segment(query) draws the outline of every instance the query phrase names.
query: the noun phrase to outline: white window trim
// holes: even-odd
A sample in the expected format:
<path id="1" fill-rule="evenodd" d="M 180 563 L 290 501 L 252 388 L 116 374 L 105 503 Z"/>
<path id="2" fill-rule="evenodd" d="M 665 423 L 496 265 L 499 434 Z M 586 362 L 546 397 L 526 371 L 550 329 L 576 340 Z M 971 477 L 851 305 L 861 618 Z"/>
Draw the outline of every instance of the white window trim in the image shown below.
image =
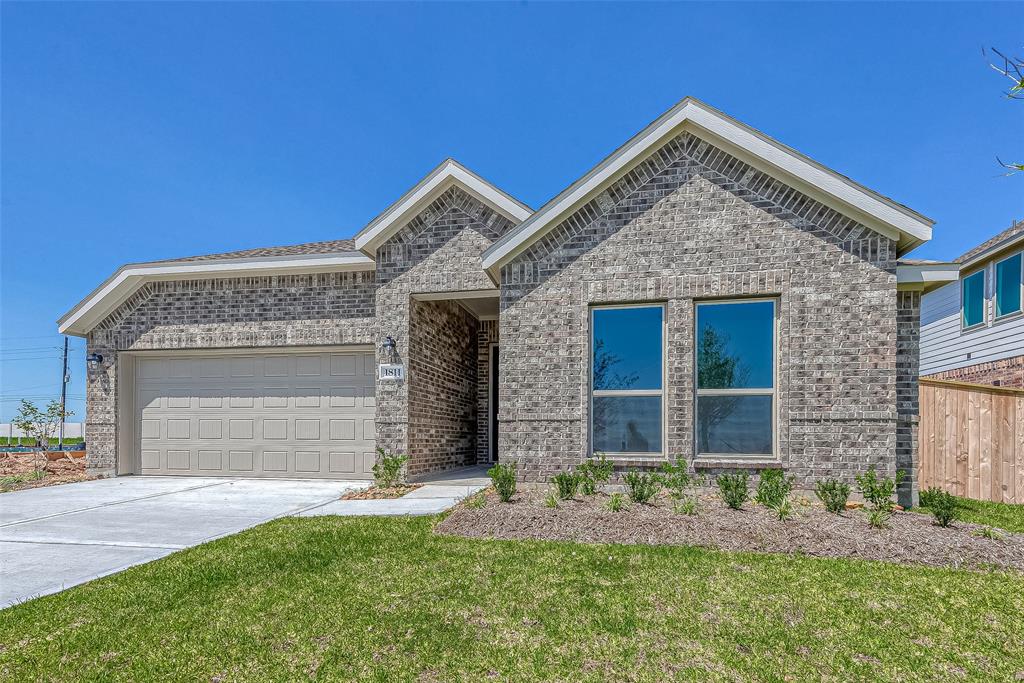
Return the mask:
<path id="1" fill-rule="evenodd" d="M 993 317 L 994 321 L 1002 321 L 1013 317 L 1022 315 L 1024 312 L 1024 251 L 1017 251 L 993 262 L 992 270 L 993 288 Z M 998 313 L 998 290 L 999 286 L 998 271 L 999 264 L 1019 256 L 1020 258 L 1020 271 L 1018 274 L 1018 285 L 1020 292 L 1020 308 L 1012 312 L 1001 314 Z"/>
<path id="2" fill-rule="evenodd" d="M 988 285 L 989 279 L 987 267 L 983 267 L 963 277 L 960 282 L 960 313 L 961 331 L 973 330 L 985 326 L 988 320 Z M 964 291 L 967 280 L 979 274 L 982 274 L 982 291 L 983 295 L 982 302 L 982 320 L 972 325 L 966 325 L 965 305 L 966 301 Z"/>
<path id="3" fill-rule="evenodd" d="M 779 435 L 778 431 L 779 393 L 779 352 L 780 302 L 778 298 L 768 296 L 731 299 L 700 300 L 695 302 L 693 321 L 693 385 L 694 389 L 693 406 L 693 453 L 696 461 L 719 461 L 723 460 L 775 462 L 779 461 Z M 772 346 L 772 388 L 700 389 L 697 375 L 698 367 L 696 358 L 699 332 L 698 325 L 698 310 L 701 306 L 752 303 L 756 302 L 771 302 L 773 307 Z M 700 453 L 697 431 L 698 400 L 702 396 L 724 396 L 770 396 L 772 401 L 771 414 L 772 450 L 770 454 L 754 453 L 748 454 L 726 453 Z"/>
<path id="4" fill-rule="evenodd" d="M 600 452 L 611 458 L 648 458 L 657 459 L 665 457 L 667 432 L 666 417 L 667 346 L 667 307 L 665 302 L 638 302 L 621 304 L 591 304 L 589 313 L 590 337 L 587 366 L 589 370 L 588 387 L 589 392 L 588 449 L 591 455 Z M 594 311 L 625 308 L 661 308 L 661 390 L 594 390 L 593 382 L 594 332 Z M 661 430 L 661 450 L 645 452 L 625 452 L 595 451 L 594 444 L 593 406 L 595 397 L 609 397 L 612 396 L 657 396 L 661 398 L 660 426 Z"/>

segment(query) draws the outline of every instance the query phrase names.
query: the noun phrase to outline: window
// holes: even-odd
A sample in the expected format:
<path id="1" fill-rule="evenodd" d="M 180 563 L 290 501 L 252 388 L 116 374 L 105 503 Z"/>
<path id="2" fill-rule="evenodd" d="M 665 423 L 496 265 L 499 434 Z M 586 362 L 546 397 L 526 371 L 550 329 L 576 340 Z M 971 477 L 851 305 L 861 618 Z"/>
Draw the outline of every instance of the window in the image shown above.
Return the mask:
<path id="1" fill-rule="evenodd" d="M 659 305 L 593 307 L 591 315 L 592 339 L 592 359 L 591 372 L 592 388 L 591 417 L 592 451 L 613 454 L 661 454 L 663 450 L 663 404 L 664 307 Z"/>
<path id="2" fill-rule="evenodd" d="M 996 318 L 1021 311 L 1022 269 L 1022 254 L 1019 253 L 996 263 L 995 268 L 995 292 Z"/>
<path id="3" fill-rule="evenodd" d="M 776 401 L 776 302 L 772 300 L 733 301 L 698 303 L 696 309 L 696 451 L 698 456 L 714 455 L 737 456 L 773 456 Z"/>
<path id="4" fill-rule="evenodd" d="M 962 327 L 969 328 L 984 323 L 985 316 L 984 312 L 985 296 L 985 270 L 980 270 L 962 280 Z"/>

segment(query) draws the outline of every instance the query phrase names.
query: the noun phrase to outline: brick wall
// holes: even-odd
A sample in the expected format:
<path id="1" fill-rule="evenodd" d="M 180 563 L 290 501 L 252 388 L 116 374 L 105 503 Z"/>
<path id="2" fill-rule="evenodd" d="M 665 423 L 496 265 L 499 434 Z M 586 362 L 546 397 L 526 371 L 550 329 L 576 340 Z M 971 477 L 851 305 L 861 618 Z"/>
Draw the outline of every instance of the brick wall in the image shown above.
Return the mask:
<path id="1" fill-rule="evenodd" d="M 803 487 L 826 475 L 848 479 L 872 463 L 888 475 L 895 471 L 897 310 L 894 243 L 743 163 L 690 134 L 679 135 L 502 269 L 500 440 L 503 460 L 516 462 L 524 479 L 539 479 L 580 462 L 588 453 L 588 307 L 595 303 L 666 302 L 667 346 L 666 426 L 668 455 L 692 458 L 694 299 L 744 296 L 776 296 L 780 309 L 778 412 L 778 459 Z"/>
<path id="2" fill-rule="evenodd" d="M 977 364 L 936 373 L 928 376 L 929 378 L 998 386 L 1024 388 L 1024 354 L 1015 357 Z"/>
<path id="3" fill-rule="evenodd" d="M 905 472 L 905 478 L 898 491 L 899 502 L 905 506 L 917 506 L 918 472 L 919 393 L 918 380 L 920 364 L 920 324 L 921 292 L 900 290 L 897 294 L 897 375 L 896 395 L 897 401 L 896 468 Z"/>
<path id="4" fill-rule="evenodd" d="M 484 320 L 479 322 L 478 331 L 477 396 L 477 461 L 481 463 L 490 462 L 490 391 L 491 345 L 499 342 L 499 325 L 497 320 Z"/>
<path id="5" fill-rule="evenodd" d="M 87 337 L 87 353 L 101 353 L 104 361 L 96 371 L 88 371 L 86 438 L 89 444 L 87 459 L 91 472 L 109 476 L 115 472 L 117 452 L 117 394 L 119 353 L 125 351 L 218 348 L 248 348 L 359 344 L 375 343 L 374 301 L 375 273 L 360 272 L 272 277 L 160 282 L 146 285 L 97 326 Z"/>
<path id="6" fill-rule="evenodd" d="M 414 301 L 410 305 L 408 377 L 409 451 L 411 455 L 408 473 L 412 475 L 475 464 L 477 456 L 477 401 L 478 320 L 460 305 L 452 301 Z"/>

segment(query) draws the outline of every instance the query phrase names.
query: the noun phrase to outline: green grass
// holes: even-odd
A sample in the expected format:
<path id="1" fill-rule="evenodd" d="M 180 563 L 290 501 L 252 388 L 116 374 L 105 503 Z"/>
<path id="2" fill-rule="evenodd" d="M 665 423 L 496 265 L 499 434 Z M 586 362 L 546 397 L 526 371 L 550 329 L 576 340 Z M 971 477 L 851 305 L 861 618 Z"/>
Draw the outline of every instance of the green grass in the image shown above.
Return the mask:
<path id="1" fill-rule="evenodd" d="M 477 541 L 433 536 L 430 519 L 324 518 L 280 520 L 107 578 L 0 612 L 0 679 L 89 681 L 466 680 L 741 680 L 745 681 L 822 680 L 1011 680 L 1024 670 L 1024 576 L 1005 572 L 978 573 L 877 563 L 720 552 L 695 548 L 607 546 L 562 543 Z"/>
<path id="2" fill-rule="evenodd" d="M 980 501 L 957 497 L 958 505 L 960 514 L 959 519 L 963 521 L 990 526 L 1008 531 L 1024 533 L 1024 505 Z M 928 509 L 924 507 L 914 508 L 915 512 L 927 513 Z"/>
<path id="3" fill-rule="evenodd" d="M 37 440 L 27 437 L 0 437 L 0 446 L 35 446 Z M 63 442 L 65 445 L 80 444 L 84 441 L 83 437 L 65 437 Z M 55 437 L 49 439 L 50 445 L 58 445 L 59 439 Z"/>
<path id="4" fill-rule="evenodd" d="M 35 470 L 11 475 L 0 476 L 0 492 L 4 492 L 22 483 L 42 479 L 47 476 L 47 472 L 42 470 Z"/>

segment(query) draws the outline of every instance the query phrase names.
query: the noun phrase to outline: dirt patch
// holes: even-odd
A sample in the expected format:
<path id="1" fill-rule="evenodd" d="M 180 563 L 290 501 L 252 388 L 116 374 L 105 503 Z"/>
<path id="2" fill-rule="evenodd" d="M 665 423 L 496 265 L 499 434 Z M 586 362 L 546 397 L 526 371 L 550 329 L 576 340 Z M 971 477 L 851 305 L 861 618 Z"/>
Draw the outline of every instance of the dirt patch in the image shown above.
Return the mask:
<path id="1" fill-rule="evenodd" d="M 395 487 L 381 488 L 373 486 L 366 489 L 349 492 L 341 496 L 341 500 L 366 500 L 389 499 L 399 498 L 423 486 L 423 484 L 410 484 Z"/>
<path id="2" fill-rule="evenodd" d="M 0 452 L 0 492 L 5 492 L 91 480 L 96 478 L 87 473 L 85 457 L 64 457 L 51 461 L 48 456 L 36 453 L 14 452 Z"/>
<path id="3" fill-rule="evenodd" d="M 607 510 L 608 496 L 602 495 L 562 502 L 557 509 L 544 506 L 545 492 L 530 491 L 517 494 L 509 504 L 502 504 L 493 493 L 484 507 L 475 509 L 462 504 L 436 528 L 437 533 L 476 538 L 519 540 L 555 540 L 597 543 L 692 545 L 726 550 L 800 554 L 818 557 L 842 557 L 957 568 L 981 569 L 994 566 L 1024 571 L 1024 535 L 1000 531 L 998 540 L 976 536 L 982 526 L 958 521 L 950 528 L 937 527 L 930 516 L 904 512 L 894 512 L 887 529 L 870 528 L 864 510 L 849 511 L 833 516 L 816 503 L 797 505 L 796 516 L 784 522 L 764 507 L 752 504 L 740 512 L 726 508 L 716 496 L 701 496 L 699 513 L 692 516 L 674 512 L 670 500 L 662 496 L 651 505 L 631 504 L 628 509 L 617 513 Z"/>

